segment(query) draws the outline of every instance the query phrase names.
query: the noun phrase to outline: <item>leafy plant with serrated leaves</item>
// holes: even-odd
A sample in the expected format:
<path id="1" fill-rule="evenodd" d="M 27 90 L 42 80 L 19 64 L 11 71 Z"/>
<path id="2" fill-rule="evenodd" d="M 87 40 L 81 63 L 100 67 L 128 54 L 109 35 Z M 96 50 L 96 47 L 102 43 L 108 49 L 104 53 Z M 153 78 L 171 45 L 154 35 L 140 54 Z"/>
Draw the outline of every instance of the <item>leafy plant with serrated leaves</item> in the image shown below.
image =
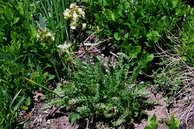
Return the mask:
<path id="1" fill-rule="evenodd" d="M 132 122 L 136 118 L 140 118 L 143 113 L 143 105 L 146 104 L 146 100 L 142 98 L 143 94 L 144 86 L 143 84 L 136 85 L 135 82 L 131 82 L 128 71 L 129 66 L 120 62 L 115 68 L 111 68 L 107 69 L 103 67 L 102 63 L 98 61 L 94 64 L 92 64 L 85 62 L 81 62 L 79 60 L 75 66 L 75 70 L 71 74 L 70 80 L 64 83 L 61 83 L 54 92 L 56 92 L 61 97 L 57 97 L 53 100 L 63 100 L 63 104 L 59 103 L 60 104 L 55 103 L 55 105 L 63 107 L 72 112 L 69 116 L 69 118 L 72 124 L 78 120 L 87 118 L 89 119 L 97 116 L 105 119 L 109 119 L 111 125 L 118 126 L 124 123 L 128 123 Z"/>

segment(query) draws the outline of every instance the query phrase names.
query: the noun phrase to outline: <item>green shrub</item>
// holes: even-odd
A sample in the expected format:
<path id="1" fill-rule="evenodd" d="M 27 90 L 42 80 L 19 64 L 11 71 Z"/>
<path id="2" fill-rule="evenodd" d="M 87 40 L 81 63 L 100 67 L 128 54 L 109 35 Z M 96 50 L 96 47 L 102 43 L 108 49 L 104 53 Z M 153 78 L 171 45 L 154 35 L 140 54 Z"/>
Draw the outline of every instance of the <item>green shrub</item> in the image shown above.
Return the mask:
<path id="1" fill-rule="evenodd" d="M 194 37 L 193 39 L 194 35 L 194 29 L 193 31 L 194 23 L 194 19 L 193 14 L 194 10 L 192 8 L 191 14 L 192 15 L 187 17 L 187 21 L 186 23 L 183 27 L 182 31 L 180 33 L 180 41 L 182 44 L 180 45 L 179 52 L 180 54 L 183 58 L 189 65 L 194 66 L 193 63 L 194 65 Z"/>
<path id="2" fill-rule="evenodd" d="M 57 88 L 54 92 L 56 92 L 61 97 L 57 97 L 50 102 L 46 107 L 50 105 L 55 105 L 59 106 L 64 107 L 70 111 L 69 117 L 71 122 L 74 123 L 76 120 L 88 118 L 88 119 L 97 117 L 111 120 L 110 121 L 110 124 L 117 126 L 125 122 L 130 123 L 135 119 L 141 118 L 143 111 L 143 105 L 146 104 L 146 100 L 142 98 L 144 91 L 144 84 L 135 85 L 135 82 L 130 82 L 130 79 L 128 75 L 128 66 L 120 62 L 115 68 L 111 68 L 107 69 L 102 66 L 102 63 L 98 62 L 94 64 L 87 63 L 82 61 L 82 62 L 75 64 L 75 71 L 72 71 L 70 80 L 64 80 L 68 82 L 59 84 Z"/>
<path id="3" fill-rule="evenodd" d="M 52 54 L 49 49 L 40 43 L 37 39 L 37 31 L 33 19 L 33 14 L 35 10 L 35 6 L 33 6 L 32 1 L 20 0 L 4 1 L 0 0 L 0 128 L 7 129 L 13 129 L 17 124 L 15 123 L 20 110 L 27 110 L 29 105 L 31 104 L 31 98 L 33 93 L 33 89 L 37 88 L 36 85 L 26 82 L 28 81 L 24 78 L 28 78 L 39 84 L 46 84 L 51 77 L 49 74 L 44 71 L 48 67 L 52 69 L 53 67 L 52 63 L 49 62 L 52 58 L 47 57 Z"/>
<path id="4" fill-rule="evenodd" d="M 87 9 L 88 17 L 88 21 L 91 26 L 95 32 L 98 27 L 100 31 L 98 34 L 101 38 L 110 38 L 110 37 L 114 38 L 109 45 L 111 45 L 113 48 L 123 52 L 129 56 L 129 58 L 133 60 L 133 64 L 131 68 L 133 68 L 135 73 L 137 74 L 141 73 L 141 70 L 146 68 L 153 59 L 153 53 L 155 50 L 155 43 L 160 43 L 164 46 L 168 46 L 171 42 L 168 38 L 168 33 L 176 34 L 179 30 L 177 26 L 181 26 L 186 17 L 190 14 L 190 7 L 186 6 L 181 0 L 98 0 L 94 1 L 87 2 L 88 6 Z M 149 58 L 149 60 L 141 60 L 145 58 Z"/>
<path id="5" fill-rule="evenodd" d="M 0 3 L 0 99 L 0 127 L 1 128 L 7 129 L 16 127 L 15 121 L 20 110 L 22 106 L 30 106 L 30 101 L 29 97 L 25 97 L 24 94 L 27 88 L 24 79 L 23 81 L 23 76 L 26 75 L 25 65 L 21 63 L 22 61 L 21 56 L 25 49 L 28 49 L 34 42 L 35 33 L 35 29 L 32 24 L 32 16 L 33 8 L 29 8 L 29 1 L 7 1 L 5 2 L 1 0 Z"/>

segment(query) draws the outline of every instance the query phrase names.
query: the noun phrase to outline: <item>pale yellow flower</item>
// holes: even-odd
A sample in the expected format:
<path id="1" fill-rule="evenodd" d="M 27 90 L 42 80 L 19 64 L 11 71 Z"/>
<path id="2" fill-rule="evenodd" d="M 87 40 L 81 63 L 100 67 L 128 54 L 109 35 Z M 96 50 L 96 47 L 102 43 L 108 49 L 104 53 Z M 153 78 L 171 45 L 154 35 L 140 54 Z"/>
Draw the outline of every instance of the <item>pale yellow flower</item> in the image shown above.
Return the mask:
<path id="1" fill-rule="evenodd" d="M 76 19 L 80 17 L 79 16 L 75 11 L 72 16 L 74 18 L 72 19 Z"/>
<path id="2" fill-rule="evenodd" d="M 85 17 L 85 13 L 82 8 L 78 8 L 77 10 L 79 14 L 83 17 Z"/>
<path id="3" fill-rule="evenodd" d="M 50 32 L 48 32 L 44 35 L 47 37 L 48 37 L 52 38 L 50 39 L 54 41 L 55 39 L 54 35 Z"/>
<path id="4" fill-rule="evenodd" d="M 63 14 L 65 19 L 69 19 L 70 21 L 70 27 L 73 31 L 74 30 L 78 27 L 82 27 L 82 29 L 85 29 L 86 28 L 86 24 L 85 23 L 81 24 L 80 22 L 80 18 L 85 17 L 85 13 L 83 9 L 83 8 L 80 7 L 75 4 L 77 3 L 72 3 L 70 6 L 70 8 L 65 10 Z"/>
<path id="5" fill-rule="evenodd" d="M 77 29 L 76 28 L 76 26 L 73 25 L 69 27 L 72 29 L 73 30 Z"/>
<path id="6" fill-rule="evenodd" d="M 86 29 L 87 24 L 85 23 L 83 23 L 82 26 L 82 30 Z"/>
<path id="7" fill-rule="evenodd" d="M 57 48 L 59 48 L 59 54 L 62 55 L 65 53 L 69 53 L 69 48 L 71 47 L 71 43 L 69 43 L 65 41 L 64 44 L 58 45 Z"/>
<path id="8" fill-rule="evenodd" d="M 56 46 L 60 49 L 63 50 L 67 49 L 71 47 L 71 44 L 70 44 L 66 42 L 64 44 Z"/>
<path id="9" fill-rule="evenodd" d="M 69 13 L 71 13 L 69 9 L 66 9 L 63 14 L 65 19 L 67 19 L 71 17 L 71 14 Z"/>
<path id="10" fill-rule="evenodd" d="M 77 7 L 76 3 L 72 3 L 70 6 L 70 9 L 75 8 Z"/>

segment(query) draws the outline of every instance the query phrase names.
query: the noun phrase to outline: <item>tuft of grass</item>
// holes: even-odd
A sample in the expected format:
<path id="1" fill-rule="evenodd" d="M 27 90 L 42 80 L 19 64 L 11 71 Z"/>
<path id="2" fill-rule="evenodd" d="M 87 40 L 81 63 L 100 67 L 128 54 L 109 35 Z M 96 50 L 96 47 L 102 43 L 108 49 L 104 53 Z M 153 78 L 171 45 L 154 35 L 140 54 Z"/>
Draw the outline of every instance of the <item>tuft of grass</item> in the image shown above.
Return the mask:
<path id="1" fill-rule="evenodd" d="M 188 88 L 192 86 L 193 75 L 193 67 L 191 67 L 189 62 L 186 60 L 184 58 L 181 54 L 182 53 L 179 53 L 181 41 L 178 41 L 175 46 L 170 45 L 172 47 L 167 50 L 163 50 L 158 44 L 158 48 L 161 50 L 156 55 L 160 61 L 157 65 L 160 67 L 155 70 L 153 70 L 153 72 L 152 76 L 154 85 L 157 91 L 157 92 L 161 92 L 164 96 L 168 98 L 168 104 L 170 105 L 177 101 L 178 99 L 182 99 L 182 98 L 185 94 L 185 92 Z"/>

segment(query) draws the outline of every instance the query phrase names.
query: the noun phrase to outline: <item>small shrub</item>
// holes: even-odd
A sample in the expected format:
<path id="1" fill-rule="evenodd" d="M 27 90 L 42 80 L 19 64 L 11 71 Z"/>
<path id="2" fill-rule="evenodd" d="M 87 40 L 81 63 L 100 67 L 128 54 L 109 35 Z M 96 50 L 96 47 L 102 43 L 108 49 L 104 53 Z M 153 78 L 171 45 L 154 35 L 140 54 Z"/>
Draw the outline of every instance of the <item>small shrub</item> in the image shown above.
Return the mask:
<path id="1" fill-rule="evenodd" d="M 173 116 L 171 116 L 171 119 L 166 121 L 166 123 L 169 129 L 179 129 L 180 125 L 180 120 L 177 119 Z"/>
<path id="2" fill-rule="evenodd" d="M 56 98 L 52 101 L 46 107 L 53 104 L 59 106 L 64 107 L 72 113 L 69 116 L 70 121 L 73 123 L 78 120 L 88 118 L 97 118 L 97 117 L 105 119 L 109 119 L 111 125 L 118 126 L 126 122 L 128 123 L 132 122 L 135 118 L 141 118 L 143 111 L 143 105 L 146 104 L 146 100 L 142 98 L 144 91 L 144 85 L 142 84 L 136 85 L 135 82 L 130 82 L 130 79 L 128 75 L 128 65 L 123 64 L 119 64 L 116 68 L 105 69 L 100 62 L 96 61 L 98 62 L 94 64 L 90 64 L 85 62 L 76 63 L 75 68 L 76 70 L 71 73 L 71 77 L 66 83 L 58 85 L 54 92 L 60 95 L 60 97 Z"/>
<path id="3" fill-rule="evenodd" d="M 180 123 L 180 121 L 178 120 L 173 116 L 172 115 L 170 119 L 165 121 L 166 125 L 167 125 L 168 129 L 179 129 Z M 147 129 L 158 129 L 160 123 L 157 119 L 156 116 L 151 116 L 153 117 L 149 117 L 148 123 L 146 127 L 144 128 Z"/>
<path id="4" fill-rule="evenodd" d="M 159 123 L 159 122 L 156 117 L 157 116 L 151 116 L 153 117 L 149 117 L 148 122 L 148 123 L 145 128 L 146 129 L 158 129 Z"/>

